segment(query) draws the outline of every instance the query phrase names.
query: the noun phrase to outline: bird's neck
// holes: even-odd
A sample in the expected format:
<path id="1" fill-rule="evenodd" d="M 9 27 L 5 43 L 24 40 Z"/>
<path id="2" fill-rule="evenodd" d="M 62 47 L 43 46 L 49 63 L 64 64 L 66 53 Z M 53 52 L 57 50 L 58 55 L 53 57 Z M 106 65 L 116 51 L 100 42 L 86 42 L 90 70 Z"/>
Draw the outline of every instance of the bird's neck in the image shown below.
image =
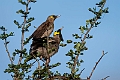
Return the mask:
<path id="1" fill-rule="evenodd" d="M 60 38 L 58 36 L 54 36 L 54 38 L 55 38 L 57 43 L 60 43 Z"/>
<path id="2" fill-rule="evenodd" d="M 46 20 L 51 23 L 54 23 L 54 21 L 55 20 L 51 19 Z"/>

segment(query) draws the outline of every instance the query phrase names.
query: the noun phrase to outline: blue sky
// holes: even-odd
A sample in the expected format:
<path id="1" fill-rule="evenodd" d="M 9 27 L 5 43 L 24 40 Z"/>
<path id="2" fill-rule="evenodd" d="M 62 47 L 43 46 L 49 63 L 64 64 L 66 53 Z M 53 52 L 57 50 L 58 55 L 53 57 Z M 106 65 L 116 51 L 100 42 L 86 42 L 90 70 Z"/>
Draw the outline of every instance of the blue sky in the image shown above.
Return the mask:
<path id="1" fill-rule="evenodd" d="M 85 69 L 80 77 L 84 78 L 88 77 L 95 63 L 100 57 L 102 53 L 103 50 L 109 54 L 105 55 L 97 67 L 91 79 L 92 80 L 101 80 L 101 78 L 103 78 L 107 76 L 111 76 L 106 80 L 120 80 L 120 61 L 119 63 L 120 57 L 120 26 L 119 22 L 120 20 L 120 12 L 119 5 L 120 1 L 118 0 L 107 0 L 106 7 L 109 7 L 109 14 L 105 14 L 103 15 L 101 20 L 99 21 L 103 22 L 96 28 L 93 28 L 90 33 L 94 37 L 91 39 L 87 40 L 87 44 L 86 45 L 89 49 L 83 53 L 85 54 L 79 58 L 84 60 L 84 63 L 80 66 L 81 71 L 84 67 Z M 61 15 L 61 17 L 55 20 L 55 30 L 63 26 L 64 26 L 62 33 L 65 41 L 68 39 L 73 39 L 72 36 L 73 33 L 80 33 L 78 29 L 80 25 L 81 26 L 85 25 L 85 21 L 93 17 L 92 13 L 88 11 L 88 8 L 93 8 L 95 5 L 95 3 L 101 1 L 99 0 L 68 0 L 70 1 L 64 0 L 58 0 L 60 1 L 54 0 L 38 0 L 37 3 L 33 4 L 33 3 L 29 5 L 32 7 L 29 17 L 35 17 L 35 19 L 32 23 L 32 25 L 29 29 L 29 32 L 26 33 L 25 36 L 26 37 L 30 36 L 35 29 L 35 28 L 32 27 L 34 26 L 38 27 L 41 23 L 45 21 L 48 15 L 55 14 Z M 10 53 L 12 53 L 15 49 L 20 48 L 20 46 L 21 30 L 18 30 L 16 25 L 12 22 L 15 20 L 19 21 L 21 24 L 23 20 L 24 19 L 20 17 L 21 15 L 16 14 L 16 11 L 20 9 L 25 9 L 24 5 L 19 4 L 17 0 L 12 0 L 8 2 L 8 0 L 5 0 L 0 2 L 0 26 L 5 26 L 8 30 L 8 32 L 14 31 L 15 35 L 14 37 L 10 37 L 9 40 L 11 41 L 9 45 L 8 45 Z M 70 45 L 64 48 L 60 47 L 59 51 L 56 55 L 52 57 L 51 62 L 52 63 L 60 62 L 63 64 L 57 68 L 54 69 L 54 71 L 57 70 L 62 73 L 67 72 L 71 72 L 65 66 L 67 65 L 65 64 L 69 59 L 69 58 L 65 56 L 65 55 L 72 46 L 73 45 Z M 4 45 L 2 40 L 0 40 L 0 55 L 1 53 L 0 60 L 0 80 L 12 80 L 10 74 L 6 74 L 2 71 L 7 68 L 8 63 L 10 63 L 6 52 L 5 51 Z M 29 44 L 25 46 L 29 51 L 30 42 Z"/>

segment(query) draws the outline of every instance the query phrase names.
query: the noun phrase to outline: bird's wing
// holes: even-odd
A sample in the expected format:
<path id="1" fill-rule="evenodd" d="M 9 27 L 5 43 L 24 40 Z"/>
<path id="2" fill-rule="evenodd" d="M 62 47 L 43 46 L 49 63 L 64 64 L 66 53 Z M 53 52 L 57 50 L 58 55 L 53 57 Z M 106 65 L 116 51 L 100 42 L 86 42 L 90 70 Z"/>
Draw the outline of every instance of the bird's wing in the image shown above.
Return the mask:
<path id="1" fill-rule="evenodd" d="M 33 33 L 30 37 L 31 38 L 41 38 L 41 37 L 47 29 L 47 25 L 48 26 L 51 24 L 47 21 L 45 22 L 43 22 Z"/>

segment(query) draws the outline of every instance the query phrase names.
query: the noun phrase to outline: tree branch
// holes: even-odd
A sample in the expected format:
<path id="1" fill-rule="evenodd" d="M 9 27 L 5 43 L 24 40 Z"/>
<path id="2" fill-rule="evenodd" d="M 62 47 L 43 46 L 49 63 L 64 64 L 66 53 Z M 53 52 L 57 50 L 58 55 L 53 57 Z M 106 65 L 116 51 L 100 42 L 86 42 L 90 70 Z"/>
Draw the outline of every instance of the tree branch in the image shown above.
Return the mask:
<path id="1" fill-rule="evenodd" d="M 91 29 L 92 29 L 93 25 L 93 24 L 94 24 L 95 24 L 98 19 L 97 16 L 94 21 L 92 25 L 91 23 L 91 26 L 90 27 L 85 34 L 83 38 L 81 43 L 84 43 L 87 36 Z M 72 70 L 72 72 L 74 72 L 77 62 L 77 61 L 79 57 L 79 56 L 78 54 L 75 58 L 74 63 Z M 106 2 L 106 0 L 101 7 L 101 9 L 97 12 L 100 12 L 103 8 Z"/>
<path id="2" fill-rule="evenodd" d="M 109 77 L 111 76 L 106 76 L 106 77 L 101 80 L 105 80 Z"/>
<path id="3" fill-rule="evenodd" d="M 85 69 L 86 68 L 83 68 L 80 73 L 79 76 L 80 76 Z"/>
<path id="4" fill-rule="evenodd" d="M 24 16 L 24 20 L 22 28 L 22 32 L 21 41 L 21 50 L 25 49 L 24 48 L 24 30 L 26 22 L 27 14 L 25 14 Z M 26 11 L 26 13 L 28 13 L 28 6 L 30 2 L 30 0 L 27 0 Z M 20 57 L 18 63 L 19 65 L 21 63 L 22 59 L 22 53 L 20 53 Z"/>
<path id="5" fill-rule="evenodd" d="M 89 79 L 93 76 L 92 75 L 96 68 L 99 62 L 100 62 L 104 55 L 108 53 L 109 52 L 104 53 L 104 51 L 102 51 L 102 55 L 96 63 L 92 70 L 92 72 L 91 72 L 89 77 L 86 78 L 89 80 L 91 80 Z"/>
<path id="6" fill-rule="evenodd" d="M 12 65 L 13 63 L 13 61 L 8 50 L 7 44 L 7 40 L 5 38 L 5 43 L 4 43 L 6 51 L 8 54 L 8 56 L 11 62 Z"/>

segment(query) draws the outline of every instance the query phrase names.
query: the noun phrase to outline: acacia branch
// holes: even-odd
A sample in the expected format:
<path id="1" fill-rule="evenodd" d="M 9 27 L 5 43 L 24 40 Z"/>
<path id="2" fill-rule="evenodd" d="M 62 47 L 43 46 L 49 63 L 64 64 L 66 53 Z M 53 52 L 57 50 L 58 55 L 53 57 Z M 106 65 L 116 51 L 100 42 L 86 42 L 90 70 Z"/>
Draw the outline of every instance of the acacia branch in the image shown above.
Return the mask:
<path id="1" fill-rule="evenodd" d="M 28 14 L 24 14 L 24 20 L 22 28 L 22 32 L 21 41 L 21 50 L 25 49 L 24 48 L 24 33 L 25 31 L 24 30 L 26 22 L 27 15 Z M 30 2 L 30 0 L 27 0 L 26 11 L 26 13 L 28 13 L 28 6 Z M 22 53 L 20 53 L 20 57 L 18 63 L 19 65 L 21 63 L 22 59 Z"/>
<path id="2" fill-rule="evenodd" d="M 80 73 L 79 76 L 80 76 L 85 69 L 86 68 L 83 68 Z"/>
<path id="3" fill-rule="evenodd" d="M 86 78 L 89 80 L 91 80 L 89 79 L 93 76 L 92 75 L 96 68 L 98 64 L 101 60 L 105 54 L 109 53 L 108 52 L 104 53 L 104 51 L 102 51 L 102 55 L 96 63 L 91 72 L 89 77 Z"/>
<path id="4" fill-rule="evenodd" d="M 111 76 L 106 76 L 106 77 L 101 80 L 105 80 L 109 77 Z"/>
<path id="5" fill-rule="evenodd" d="M 98 19 L 96 15 L 94 22 L 92 23 L 90 27 L 85 34 L 83 38 L 81 43 L 84 43 L 89 32 L 90 32 L 94 25 L 97 21 Z M 75 58 L 72 70 L 73 73 L 75 70 L 75 66 L 76 68 L 77 61 L 79 57 L 79 56 L 78 54 Z M 97 12 L 100 12 L 103 8 L 106 2 L 106 0 L 105 1 L 101 7 L 101 9 Z"/>
<path id="6" fill-rule="evenodd" d="M 7 40 L 5 38 L 5 43 L 4 43 L 6 51 L 8 54 L 8 56 L 11 62 L 12 65 L 13 63 L 13 61 L 8 50 L 7 44 Z"/>

